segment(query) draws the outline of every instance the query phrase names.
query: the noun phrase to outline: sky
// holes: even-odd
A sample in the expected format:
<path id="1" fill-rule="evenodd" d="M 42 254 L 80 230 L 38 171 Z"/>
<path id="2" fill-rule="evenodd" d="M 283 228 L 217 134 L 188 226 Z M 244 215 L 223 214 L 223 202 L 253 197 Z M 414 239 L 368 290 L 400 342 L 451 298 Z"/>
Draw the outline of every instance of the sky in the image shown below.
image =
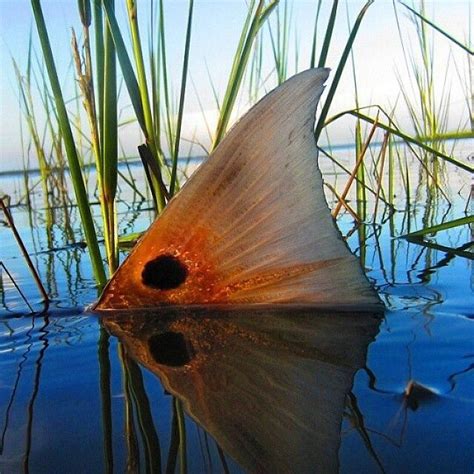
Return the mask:
<path id="1" fill-rule="evenodd" d="M 218 114 L 213 95 L 212 83 L 222 98 L 246 11 L 246 2 L 242 0 L 196 0 L 191 43 L 190 78 L 187 91 L 183 133 L 185 139 L 207 143 L 206 120 L 211 124 Z M 360 29 L 354 48 L 354 54 L 360 106 L 378 104 L 390 110 L 396 105 L 396 118 L 403 128 L 410 129 L 409 115 L 400 94 L 401 86 L 410 95 L 412 91 L 395 18 L 392 0 L 376 0 L 369 9 Z M 25 70 L 30 31 L 36 52 L 40 52 L 29 0 L 0 0 L 0 59 L 2 65 L 0 79 L 0 172 L 21 166 L 21 124 L 17 86 L 11 58 L 15 58 L 21 69 Z M 464 127 L 466 122 L 465 91 L 459 78 L 467 75 L 466 54 L 438 34 L 433 32 L 436 86 L 440 97 L 443 86 L 450 88 L 450 128 Z M 74 78 L 70 66 L 70 40 L 72 27 L 80 31 L 76 0 L 43 0 L 42 4 L 65 97 L 71 100 L 74 96 Z M 308 68 L 317 1 L 289 1 L 291 16 L 289 76 L 295 72 L 295 52 L 297 49 L 298 71 Z M 184 0 L 165 1 L 166 31 L 168 48 L 168 64 L 172 82 L 172 95 L 177 98 L 181 71 L 188 2 Z M 469 43 L 470 16 L 474 10 L 474 0 L 426 1 L 426 14 L 457 39 Z M 348 18 L 353 21 L 364 2 L 357 0 L 341 0 L 336 27 L 327 63 L 334 71 L 348 35 Z M 351 67 L 348 63 L 331 110 L 331 114 L 354 107 L 354 90 Z M 421 61 L 417 49 L 414 26 L 404 8 L 399 5 L 398 10 L 405 46 L 418 65 Z M 135 124 L 120 128 L 120 140 L 127 153 L 134 154 L 142 139 Z M 342 120 L 331 128 L 331 142 L 344 143 L 352 139 L 352 124 Z M 138 9 L 142 35 L 145 44 L 149 17 L 149 0 L 138 0 Z M 332 2 L 323 0 L 318 38 L 320 45 Z M 120 102 L 120 115 L 124 121 L 132 117 L 127 95 L 123 89 Z M 271 51 L 268 40 L 264 55 L 264 76 L 272 71 Z M 125 1 L 116 0 L 118 19 L 125 25 Z M 245 93 L 237 106 L 236 116 L 242 114 L 249 106 Z M 72 114 L 76 112 L 76 102 L 67 104 Z M 276 84 L 269 82 L 265 86 L 269 91 Z M 38 103 L 38 120 L 43 120 Z M 274 22 L 276 17 L 274 12 L 270 20 Z M 201 151 L 195 146 L 194 154 Z"/>

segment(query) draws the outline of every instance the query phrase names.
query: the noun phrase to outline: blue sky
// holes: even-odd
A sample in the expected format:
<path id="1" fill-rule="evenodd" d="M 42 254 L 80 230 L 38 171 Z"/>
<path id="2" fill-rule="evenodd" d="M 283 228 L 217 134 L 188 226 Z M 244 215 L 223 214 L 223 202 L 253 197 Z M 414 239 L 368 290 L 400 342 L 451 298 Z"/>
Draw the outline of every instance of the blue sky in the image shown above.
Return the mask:
<path id="1" fill-rule="evenodd" d="M 214 1 L 196 0 L 191 49 L 190 74 L 195 87 L 189 82 L 183 137 L 190 139 L 194 137 L 206 143 L 206 129 L 197 97 L 198 95 L 208 120 L 212 122 L 216 114 L 208 72 L 222 97 L 232 59 L 246 11 L 245 0 L 226 0 Z M 407 91 L 410 91 L 391 0 L 376 0 L 369 10 L 360 30 L 354 49 L 361 105 L 378 104 L 388 108 L 394 106 L 400 93 L 399 75 Z M 20 121 L 16 83 L 11 64 L 11 55 L 25 68 L 30 28 L 36 45 L 36 32 L 32 18 L 30 2 L 25 0 L 0 0 L 0 57 L 2 68 L 0 79 L 0 171 L 17 167 L 21 162 Z M 70 27 L 80 28 L 75 0 L 43 0 L 43 7 L 57 64 L 64 87 L 65 96 L 71 98 L 74 94 L 74 81 L 70 68 Z M 461 75 L 467 73 L 465 56 L 444 39 L 435 34 L 436 70 L 441 88 L 448 70 L 448 83 L 451 87 L 451 127 L 455 129 L 466 116 L 465 101 L 458 77 L 457 67 Z M 187 9 L 187 0 L 165 1 L 169 67 L 176 92 L 179 84 Z M 295 50 L 297 44 L 300 71 L 308 66 L 314 17 L 317 0 L 309 1 L 291 1 L 292 21 L 290 49 Z M 425 2 L 428 15 L 462 41 L 467 40 L 469 32 L 469 14 L 473 1 L 445 1 Z M 337 27 L 327 64 L 334 69 L 347 37 L 348 31 L 345 2 L 341 0 Z M 355 106 L 351 71 L 348 66 L 332 109 L 334 113 Z M 121 129 L 121 140 L 127 152 L 133 153 L 142 138 L 134 125 Z M 408 46 L 412 45 L 415 56 L 414 28 L 404 10 L 399 8 L 403 31 Z M 332 128 L 333 140 L 340 143 L 351 139 L 351 128 L 347 123 Z M 144 38 L 148 21 L 149 1 L 139 0 L 138 5 Z M 398 99 L 397 117 L 403 126 L 410 127 L 406 109 Z M 348 5 L 349 15 L 353 19 L 364 2 L 349 0 Z M 325 25 L 332 1 L 324 0 L 320 25 Z M 122 94 L 122 119 L 132 117 L 130 109 L 126 107 L 127 98 L 125 90 Z M 269 73 L 272 67 L 270 49 L 266 49 L 266 69 Z M 124 18 L 124 2 L 117 0 L 118 16 Z M 243 99 L 239 104 L 239 114 L 248 108 L 248 103 Z M 291 60 L 290 75 L 295 71 Z M 269 90 L 275 84 L 268 83 Z"/>

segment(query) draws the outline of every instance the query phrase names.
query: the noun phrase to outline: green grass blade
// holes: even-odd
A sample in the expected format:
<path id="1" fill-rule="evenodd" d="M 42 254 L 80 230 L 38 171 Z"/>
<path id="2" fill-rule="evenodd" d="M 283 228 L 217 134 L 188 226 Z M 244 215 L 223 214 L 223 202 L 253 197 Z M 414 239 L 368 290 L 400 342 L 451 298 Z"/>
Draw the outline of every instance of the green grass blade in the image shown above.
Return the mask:
<path id="1" fill-rule="evenodd" d="M 474 131 L 464 130 L 464 131 L 460 130 L 456 131 L 438 133 L 434 135 L 423 135 L 416 137 L 421 141 L 426 142 L 424 141 L 437 142 L 435 141 L 441 142 L 453 139 L 457 140 L 462 139 L 469 139 L 474 138 Z"/>
<path id="2" fill-rule="evenodd" d="M 221 129 L 226 127 L 229 119 L 226 115 L 228 114 L 227 109 L 229 108 L 228 104 L 234 79 L 237 75 L 239 67 L 239 63 L 252 20 L 252 15 L 255 4 L 255 0 L 251 0 L 251 1 L 248 7 L 248 12 L 242 29 L 237 48 L 235 53 L 227 87 L 220 111 L 218 123 L 211 150 L 215 148 L 220 141 L 225 131 Z M 226 124 L 222 123 L 227 120 Z"/>
<path id="3" fill-rule="evenodd" d="M 278 5 L 280 0 L 273 0 L 265 7 L 263 9 L 260 15 L 259 22 L 260 22 L 259 29 L 267 19 L 268 17 Z"/>
<path id="4" fill-rule="evenodd" d="M 161 102 L 160 98 L 161 78 L 161 44 L 160 33 L 156 34 L 157 12 L 154 1 L 150 1 L 150 22 L 148 39 L 149 61 L 151 84 L 152 118 L 153 116 L 154 131 L 155 139 L 158 149 L 162 149 L 160 133 L 161 131 Z"/>
<path id="5" fill-rule="evenodd" d="M 316 57 L 317 41 L 317 32 L 318 28 L 320 11 L 321 11 L 322 0 L 318 0 L 318 4 L 316 10 L 316 14 L 314 23 L 313 34 L 312 47 L 310 61 L 310 68 L 314 68 L 315 66 Z"/>
<path id="6" fill-rule="evenodd" d="M 89 27 L 91 24 L 91 9 L 90 0 L 78 0 L 78 6 L 81 22 L 84 26 Z"/>
<path id="7" fill-rule="evenodd" d="M 180 95 L 175 137 L 174 138 L 174 147 L 172 159 L 172 171 L 170 185 L 170 195 L 173 196 L 175 190 L 177 178 L 177 166 L 179 155 L 180 140 L 183 116 L 187 77 L 190 47 L 194 0 L 190 0 L 189 5 L 188 18 L 186 34 L 184 55 L 183 64 Z"/>
<path id="8" fill-rule="evenodd" d="M 287 1 L 285 0 L 284 3 L 284 13 L 283 24 L 280 15 L 280 9 L 276 8 L 276 39 L 273 32 L 273 28 L 270 22 L 268 24 L 268 28 L 270 39 L 273 58 L 277 75 L 277 84 L 280 85 L 286 79 L 287 55 L 286 57 L 287 47 L 288 26 L 287 21 Z"/>
<path id="9" fill-rule="evenodd" d="M 98 113 L 99 131 L 100 141 L 103 136 L 103 107 L 104 101 L 103 97 L 104 87 L 104 42 L 103 25 L 102 2 L 101 0 L 94 0 L 93 9 L 94 14 L 93 17 L 94 22 L 95 44 L 96 75 L 95 89 L 97 92 L 97 100 L 96 109 Z"/>
<path id="10" fill-rule="evenodd" d="M 397 127 L 388 125 L 381 122 L 377 122 L 377 127 L 399 137 L 406 142 L 415 145 L 428 152 L 444 160 L 449 162 L 462 169 L 471 173 L 474 173 L 474 168 L 469 165 L 458 160 L 426 144 L 419 139 L 411 136 L 400 131 Z M 324 125 L 327 125 L 348 114 L 361 119 L 371 124 L 375 124 L 375 119 L 360 112 L 355 110 L 349 110 L 337 114 L 326 121 Z"/>
<path id="11" fill-rule="evenodd" d="M 104 51 L 105 55 L 104 74 L 104 84 L 106 85 L 103 96 L 103 124 L 102 151 L 103 172 L 102 181 L 103 185 L 102 194 L 104 201 L 106 237 L 108 249 L 109 270 L 112 275 L 118 266 L 117 228 L 115 212 L 115 199 L 117 188 L 117 181 L 118 169 L 117 170 L 118 152 L 117 84 L 116 69 L 116 56 L 114 44 L 109 25 L 107 25 L 105 33 L 105 40 Z M 110 8 L 114 8 L 113 1 Z"/>
<path id="12" fill-rule="evenodd" d="M 166 127 L 168 145 L 171 150 L 173 149 L 173 139 L 171 113 L 171 109 L 169 93 L 168 66 L 167 68 L 166 40 L 165 29 L 165 17 L 163 0 L 160 0 L 159 6 L 160 18 L 159 38 L 160 40 L 161 64 L 161 69 L 163 77 L 163 90 L 165 107 Z"/>
<path id="13" fill-rule="evenodd" d="M 146 133 L 146 126 L 145 119 L 138 82 L 119 27 L 110 0 L 103 0 L 103 4 L 106 14 L 107 20 L 114 42 L 118 59 L 120 64 L 122 73 L 130 98 L 136 116 L 139 124 L 143 132 Z"/>
<path id="14" fill-rule="evenodd" d="M 249 7 L 249 12 L 239 41 L 227 87 L 212 146 L 211 151 L 220 143 L 227 129 L 230 118 L 242 81 L 254 41 L 260 29 L 268 17 L 277 5 L 279 0 L 275 0 L 265 7 L 263 0 L 260 0 L 253 14 L 253 6 L 255 2 L 252 2 Z"/>
<path id="15" fill-rule="evenodd" d="M 92 264 L 93 272 L 97 282 L 101 286 L 105 284 L 106 280 L 104 267 L 98 244 L 97 237 L 91 212 L 77 152 L 60 86 L 41 5 L 39 0 L 31 0 L 31 3 L 38 32 L 45 62 L 54 97 L 62 135 L 68 159 L 71 177 L 82 222 L 85 236 Z"/>
<path id="16" fill-rule="evenodd" d="M 109 27 L 106 27 L 105 46 L 103 50 L 102 69 L 103 75 L 98 82 L 104 89 L 101 94 L 103 103 L 98 104 L 101 111 L 101 117 L 102 123 L 99 123 L 97 116 L 94 90 L 89 27 L 91 21 L 86 12 L 91 10 L 89 0 L 82 0 L 79 5 L 81 18 L 83 25 L 83 44 L 81 56 L 74 31 L 73 32 L 73 57 L 76 65 L 77 77 L 77 82 L 82 93 L 83 103 L 88 119 L 90 127 L 91 139 L 84 137 L 91 147 L 95 159 L 97 172 L 97 183 L 99 191 L 99 198 L 103 222 L 103 232 L 110 275 L 114 273 L 118 265 L 118 253 L 115 208 L 115 197 L 117 185 L 117 155 L 118 151 L 117 138 L 117 90 L 115 50 Z M 102 42 L 102 17 L 100 11 L 99 16 L 100 24 L 98 28 L 100 33 L 100 42 Z M 78 130 L 81 138 L 85 135 L 79 125 Z"/>
<path id="17" fill-rule="evenodd" d="M 119 237 L 119 244 L 120 248 L 133 248 L 138 240 L 143 234 L 145 232 L 134 232 L 132 233 L 123 235 Z"/>
<path id="18" fill-rule="evenodd" d="M 103 4 L 106 14 L 108 24 L 113 38 L 123 77 L 139 124 L 145 136 L 148 148 L 153 158 L 157 163 L 157 166 L 161 166 L 160 157 L 160 150 L 157 149 L 154 134 L 154 128 L 148 94 L 145 71 L 139 36 L 138 21 L 136 14 L 136 4 L 134 0 L 127 0 L 127 6 L 132 34 L 132 40 L 138 72 L 138 81 L 128 54 L 112 5 L 111 0 L 103 0 Z M 155 206 L 159 212 L 165 206 L 165 198 L 163 192 L 164 185 L 162 181 L 154 189 L 153 195 L 155 198 Z"/>
<path id="19" fill-rule="evenodd" d="M 403 2 L 398 2 L 410 11 L 414 15 L 430 26 L 449 40 L 461 48 L 470 55 L 474 55 L 474 50 L 465 45 L 441 28 L 421 14 Z"/>
<path id="20" fill-rule="evenodd" d="M 368 0 L 359 13 L 352 29 L 338 65 L 325 102 L 320 115 L 316 128 L 315 135 L 317 141 L 320 136 L 323 127 L 340 80 L 347 60 L 348 58 L 357 34 L 359 28 L 365 14 L 374 0 Z"/>
<path id="21" fill-rule="evenodd" d="M 117 183 L 117 166 L 118 146 L 117 127 L 118 123 L 117 114 L 117 92 L 116 61 L 115 50 L 113 40 L 108 26 L 105 33 L 105 46 L 104 50 L 105 54 L 104 81 L 106 85 L 104 92 L 104 104 L 103 129 L 104 133 L 103 138 L 103 171 L 104 193 L 107 201 L 112 202 L 115 198 Z"/>
<path id="22" fill-rule="evenodd" d="M 358 180 L 356 184 L 356 190 L 358 214 L 362 220 L 366 220 L 367 203 L 365 187 L 360 184 L 364 183 L 366 179 L 365 165 L 363 162 L 357 171 L 357 176 Z M 351 48 L 350 54 L 351 58 L 351 66 L 353 79 L 355 104 L 357 109 L 360 109 L 358 87 L 355 63 L 354 50 Z M 360 120 L 357 119 L 355 129 L 355 140 L 356 138 L 355 156 L 359 156 L 363 140 L 362 139 L 362 129 Z M 346 13 L 349 31 L 350 29 L 349 8 L 347 3 L 346 5 Z"/>
<path id="23" fill-rule="evenodd" d="M 139 31 L 136 0 L 127 0 L 127 9 L 129 18 L 129 22 L 132 36 L 132 45 L 134 53 L 136 67 L 138 80 L 138 92 L 140 96 L 142 105 L 145 123 L 145 132 L 147 139 L 150 143 L 154 143 L 153 128 L 153 124 L 149 97 L 143 56 Z"/>
<path id="24" fill-rule="evenodd" d="M 320 56 L 318 63 L 318 67 L 324 67 L 326 62 L 327 57 L 331 41 L 335 23 L 337 12 L 338 0 L 333 0 L 333 4 L 330 16 L 326 30 L 325 38 L 323 44 Z"/>

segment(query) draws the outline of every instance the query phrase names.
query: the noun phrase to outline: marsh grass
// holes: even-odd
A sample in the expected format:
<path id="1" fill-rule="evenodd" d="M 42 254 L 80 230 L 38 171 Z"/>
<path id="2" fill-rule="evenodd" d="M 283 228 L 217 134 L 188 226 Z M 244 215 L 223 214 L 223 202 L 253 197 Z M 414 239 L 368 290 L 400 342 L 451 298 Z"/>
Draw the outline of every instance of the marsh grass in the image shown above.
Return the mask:
<path id="1" fill-rule="evenodd" d="M 402 96 L 409 112 L 413 128 L 417 137 L 426 137 L 430 138 L 440 136 L 446 131 L 446 125 L 448 121 L 449 92 L 445 90 L 446 84 L 446 76 L 444 80 L 443 90 L 439 100 L 436 93 L 434 69 L 435 65 L 434 60 L 433 42 L 430 37 L 426 23 L 413 16 L 414 25 L 416 29 L 417 44 L 419 61 L 414 51 L 407 52 L 401 33 L 400 37 L 405 57 L 405 61 L 409 66 L 414 83 L 414 92 L 417 100 L 412 103 L 406 87 L 401 87 Z M 431 172 L 431 185 L 436 185 L 442 178 L 445 168 L 436 156 L 425 153 L 423 158 L 425 165 Z M 437 150 L 444 152 L 444 141 L 430 141 L 430 145 Z M 422 14 L 425 8 L 423 0 L 420 5 Z"/>
<path id="2" fill-rule="evenodd" d="M 32 0 L 47 72 L 39 75 L 38 86 L 42 84 L 41 102 L 48 115 L 47 129 L 53 143 L 54 157 L 46 152 L 31 98 L 32 59 L 28 58 L 27 73 L 22 76 L 15 64 L 26 124 L 38 160 L 44 194 L 57 186 L 52 184 L 52 179 L 61 179 L 65 206 L 69 199 L 65 179 L 53 177 L 52 169 L 69 169 L 97 282 L 101 285 L 106 280 L 103 262 L 97 244 L 97 235 L 103 235 L 109 273 L 113 273 L 119 262 L 119 240 L 125 245 L 132 245 L 138 235 L 132 234 L 123 240 L 118 238 L 117 211 L 120 182 L 131 187 L 140 200 L 152 195 L 156 213 L 160 213 L 168 201 L 181 186 L 180 158 L 183 154 L 183 120 L 189 86 L 189 62 L 193 52 L 192 38 L 194 1 L 187 2 L 180 79 L 177 88 L 171 81 L 166 5 L 163 0 L 152 1 L 148 10 L 134 0 L 125 0 L 126 21 L 119 25 L 113 0 L 80 0 L 78 12 L 81 34 L 73 34 L 72 49 L 78 90 L 89 128 L 81 126 L 80 111 L 68 115 L 55 75 L 54 60 L 48 48 L 47 31 L 39 0 Z M 444 87 L 441 97 L 435 96 L 431 29 L 471 57 L 471 48 L 457 40 L 428 19 L 421 1 L 419 10 L 403 5 L 411 14 L 418 40 L 420 63 L 405 50 L 407 67 L 411 67 L 416 100 L 412 99 L 404 84 L 400 84 L 402 97 L 410 113 L 414 132 L 406 132 L 397 125 L 396 108 L 386 111 L 377 106 L 367 107 L 360 103 L 353 45 L 372 1 L 362 3 L 358 14 L 352 22 L 347 11 L 348 37 L 323 99 L 315 133 L 317 140 L 324 136 L 329 139 L 328 146 L 320 147 L 321 153 L 348 176 L 341 183 L 327 186 L 328 192 L 335 197 L 334 216 L 347 211 L 357 223 L 376 220 L 396 210 L 395 176 L 400 175 L 406 203 L 415 192 L 418 200 L 425 184 L 428 195 L 434 193 L 448 200 L 444 185 L 447 165 L 471 173 L 474 169 L 445 147 L 443 138 L 471 136 L 467 130 L 448 131 L 446 127 L 450 89 Z M 299 63 L 324 66 L 334 45 L 333 37 L 337 18 L 341 15 L 339 2 L 335 0 L 327 5 L 320 0 L 316 3 L 313 38 L 297 38 L 293 23 L 291 2 L 253 0 L 249 2 L 222 99 L 212 81 L 212 68 L 207 72 L 218 111 L 217 125 L 213 128 L 206 122 L 212 151 L 223 138 L 236 112 L 237 99 L 247 92 L 252 105 L 271 84 L 279 84 L 288 77 L 293 57 L 296 69 Z M 149 187 L 146 191 L 137 187 L 137 178 L 129 167 L 125 173 L 118 169 L 120 125 L 134 121 L 140 126 L 145 141 L 137 146 Z M 349 116 L 354 122 L 354 164 L 344 164 L 332 150 L 330 140 L 332 124 Z M 333 110 L 333 100 L 351 58 L 355 108 L 341 112 Z M 93 157 L 97 178 L 97 193 L 103 222 L 98 226 L 92 219 L 89 207 L 94 196 L 87 193 L 85 184 L 89 177 L 85 164 L 87 154 Z M 134 117 L 118 122 L 117 107 L 120 80 L 127 91 Z M 311 55 L 306 61 L 297 54 L 300 40 L 311 44 Z M 149 17 L 147 34 L 140 32 L 139 19 L 145 15 Z M 272 59 L 273 67 L 270 73 L 264 72 L 266 55 Z M 410 163 L 413 156 L 419 163 L 419 174 L 415 174 Z M 367 208 L 368 194 L 375 197 L 373 208 Z M 321 22 L 323 9 L 327 9 L 327 24 Z M 354 186 L 357 205 L 351 204 Z M 69 159 L 66 167 L 63 149 Z M 197 143 L 203 150 L 207 150 L 205 144 Z"/>
<path id="3" fill-rule="evenodd" d="M 216 128 L 212 142 L 211 151 L 213 151 L 223 138 L 227 130 L 237 97 L 242 84 L 254 43 L 260 30 L 269 16 L 278 4 L 278 0 L 273 0 L 266 6 L 264 0 L 252 0 L 249 5 L 246 19 L 243 26 L 238 44 L 236 49 L 223 100 L 219 110 L 219 115 Z M 282 69 L 284 64 L 280 61 Z"/>
<path id="4" fill-rule="evenodd" d="M 41 7 L 39 0 L 32 0 L 31 2 L 45 62 L 55 102 L 62 137 L 68 159 L 69 169 L 71 176 L 77 202 L 81 216 L 82 224 L 88 246 L 90 256 L 93 270 L 97 282 L 101 286 L 106 283 L 106 278 L 103 264 L 98 244 L 97 236 L 89 205 L 89 200 L 87 194 L 81 167 L 64 100 L 62 94 L 51 48 L 48 34 Z"/>
<path id="5" fill-rule="evenodd" d="M 33 104 L 33 50 L 31 46 L 26 75 L 16 66 L 21 101 L 26 124 L 40 168 L 40 182 L 26 187 L 41 186 L 46 197 L 58 186 L 53 169 L 66 170 L 64 150 L 82 220 L 95 277 L 100 287 L 106 280 L 105 270 L 96 235 L 103 235 L 110 275 L 118 264 L 117 206 L 121 181 L 130 187 L 142 202 L 153 196 L 155 211 L 159 213 L 181 185 L 179 163 L 184 147 L 183 118 L 189 86 L 189 61 L 192 56 L 193 1 L 188 2 L 179 86 L 172 87 L 164 0 L 152 1 L 148 11 L 132 0 L 126 0 L 127 24 L 119 25 L 112 0 L 79 1 L 80 28 L 73 44 L 78 89 L 88 123 L 88 130 L 68 111 L 60 89 L 39 0 L 31 0 L 40 37 L 47 73 L 38 75 L 41 103 L 47 115 L 47 134 L 51 138 L 53 153 L 47 151 Z M 403 130 L 397 125 L 396 110 L 385 111 L 378 107 L 367 108 L 360 104 L 353 46 L 372 1 L 364 3 L 354 22 L 348 21 L 348 38 L 324 98 L 315 133 L 316 138 L 330 137 L 331 124 L 349 117 L 355 130 L 353 162 L 344 163 L 330 143 L 326 146 L 319 145 L 321 160 L 330 160 L 344 176 L 337 184 L 326 183 L 328 194 L 334 196 L 333 214 L 341 220 L 347 212 L 355 225 L 345 234 L 348 239 L 356 231 L 359 244 L 358 252 L 363 266 L 369 261 L 365 242 L 380 235 L 382 223 L 389 222 L 391 237 L 404 233 L 405 239 L 393 239 L 389 257 L 391 270 L 383 275 L 389 285 L 395 282 L 396 263 L 405 242 L 420 245 L 420 258 L 425 250 L 438 249 L 469 258 L 471 248 L 449 248 L 438 245 L 431 237 L 449 226 L 472 225 L 472 217 L 458 219 L 440 227 L 435 212 L 426 211 L 421 228 L 413 231 L 415 208 L 411 201 L 418 177 L 410 161 L 415 160 L 440 197 L 445 199 L 440 167 L 431 167 L 433 156 L 442 164 L 469 173 L 474 172 L 471 165 L 459 159 L 437 141 L 448 133 L 444 127 L 447 98 L 443 98 L 441 110 L 432 99 L 432 93 L 421 80 L 416 83 L 423 87 L 424 104 L 422 110 L 412 101 L 411 113 L 416 114 L 414 133 Z M 214 87 L 213 92 L 219 112 L 216 129 L 209 127 L 211 151 L 220 143 L 232 121 L 238 98 L 248 92 L 251 104 L 257 100 L 267 85 L 281 83 L 289 74 L 291 57 L 297 57 L 296 51 L 291 51 L 291 7 L 287 2 L 250 0 L 222 100 Z M 143 459 L 149 472 L 156 472 L 161 464 L 159 439 L 154 427 L 150 405 L 140 369 L 119 346 L 124 395 L 125 427 L 113 426 L 109 336 L 101 329 L 98 342 L 105 472 L 114 472 L 113 430 L 126 433 L 129 471 L 137 471 Z M 146 191 L 138 187 L 134 167 L 121 172 L 118 167 L 118 157 L 120 124 L 116 114 L 120 80 L 128 94 L 136 122 L 143 133 L 143 143 L 138 143 L 148 184 Z M 306 65 L 326 65 L 329 52 L 333 46 L 334 26 L 341 7 L 336 0 L 330 4 L 319 0 L 315 5 L 314 37 L 305 39 L 311 43 L 311 57 L 296 59 Z M 165 472 L 186 471 L 186 426 L 181 402 L 173 398 L 170 443 Z M 355 108 L 344 111 L 333 111 L 333 102 L 350 55 L 352 60 Z M 85 166 L 87 153 L 93 157 L 102 221 L 98 226 L 92 219 L 91 206 L 95 201 L 94 192 L 86 192 L 87 170 Z M 149 15 L 150 30 L 146 36 L 138 28 L 140 15 Z M 270 50 L 274 67 L 269 77 L 264 72 L 264 55 Z M 394 223 L 394 213 L 400 210 L 407 218 L 399 230 Z M 400 178 L 406 208 L 398 209 L 402 201 L 396 188 L 397 174 Z M 139 234 L 131 233 L 120 243 L 132 247 Z M 330 5 L 328 24 L 321 25 L 322 10 Z M 426 30 L 419 36 L 426 51 L 430 51 Z M 72 201 L 64 180 L 62 199 Z M 357 418 L 357 406 L 348 407 L 351 418 Z M 363 423 L 358 422 L 362 440 L 367 441 Z M 430 74 L 430 59 L 427 55 L 427 69 L 417 75 Z M 384 269 L 383 256 L 379 250 L 380 267 Z M 427 194 L 434 206 L 438 197 Z M 454 133 L 457 138 L 467 132 L 460 130 Z M 353 203 L 354 186 L 357 203 Z"/>
<path id="6" fill-rule="evenodd" d="M 429 19 L 427 17 L 424 12 L 424 2 L 421 3 L 421 11 L 419 12 L 412 8 L 404 2 L 398 2 L 404 7 L 408 10 L 416 17 L 428 25 L 450 41 L 451 42 L 462 49 L 470 55 L 474 55 L 474 49 L 467 44 L 460 41 L 448 32 L 437 25 Z"/>
<path id="7" fill-rule="evenodd" d="M 276 24 L 275 28 L 272 27 L 272 23 L 268 21 L 268 30 L 277 79 L 277 84 L 280 85 L 287 79 L 288 75 L 289 50 L 289 46 L 291 19 L 291 10 L 289 12 L 288 1 L 284 0 L 279 8 L 276 9 Z M 283 9 L 282 14 L 279 12 Z M 263 44 L 261 40 L 259 44 Z"/>
<path id="8" fill-rule="evenodd" d="M 399 3 L 411 16 L 411 21 L 416 31 L 416 40 L 413 44 L 407 45 L 404 37 L 398 12 L 397 4 L 393 3 L 400 40 L 405 60 L 405 65 L 410 78 L 411 84 L 405 84 L 399 79 L 401 95 L 409 113 L 415 135 L 418 140 L 429 145 L 431 149 L 446 155 L 453 154 L 447 151 L 445 144 L 448 138 L 453 139 L 472 138 L 472 122 L 472 80 L 464 80 L 459 77 L 462 86 L 465 90 L 467 108 L 469 117 L 467 121 L 471 126 L 471 131 L 463 130 L 461 123 L 457 130 L 448 130 L 449 116 L 450 91 L 452 86 L 449 82 L 448 73 L 452 67 L 459 71 L 452 54 L 446 59 L 445 76 L 439 77 L 435 75 L 435 65 L 436 61 L 434 37 L 435 33 L 455 48 L 459 48 L 466 53 L 467 65 L 467 70 L 471 71 L 473 50 L 467 45 L 462 43 L 427 18 L 425 2 L 420 0 L 418 11 L 402 2 Z M 429 191 L 436 191 L 441 189 L 440 183 L 446 180 L 446 169 L 443 157 L 427 149 L 423 149 L 423 158 L 425 173 L 419 175 L 418 189 L 425 181 Z"/>
<path id="9" fill-rule="evenodd" d="M 117 114 L 117 87 L 115 50 L 109 27 L 103 24 L 101 13 L 94 9 L 95 14 L 100 16 L 94 23 L 95 28 L 96 48 L 102 53 L 101 57 L 97 56 L 97 84 L 99 100 L 96 104 L 96 94 L 93 79 L 92 52 L 90 37 L 90 28 L 92 21 L 92 12 L 90 2 L 86 0 L 81 0 L 78 4 L 82 28 L 83 43 L 80 51 L 74 30 L 72 34 L 72 52 L 76 69 L 76 76 L 82 95 L 83 103 L 89 124 L 91 149 L 95 160 L 99 193 L 99 199 L 103 223 L 103 230 L 109 271 L 110 275 L 116 270 L 118 263 L 117 229 L 115 207 L 115 201 L 117 186 L 118 137 L 117 132 L 118 121 Z"/>

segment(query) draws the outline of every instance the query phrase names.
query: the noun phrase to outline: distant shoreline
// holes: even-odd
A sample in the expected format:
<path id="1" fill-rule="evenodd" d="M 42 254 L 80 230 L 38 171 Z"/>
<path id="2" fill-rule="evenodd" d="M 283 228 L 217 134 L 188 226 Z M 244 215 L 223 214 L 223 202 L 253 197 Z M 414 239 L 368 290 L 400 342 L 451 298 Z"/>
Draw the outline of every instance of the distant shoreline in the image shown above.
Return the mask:
<path id="1" fill-rule="evenodd" d="M 466 134 L 462 136 L 453 137 L 453 134 L 448 134 L 430 139 L 422 137 L 422 141 L 438 141 L 443 140 L 447 142 L 451 142 L 457 140 L 474 140 L 474 136 L 472 132 L 466 132 Z M 131 157 L 126 160 L 124 159 L 119 159 L 118 165 L 120 168 L 128 165 L 133 167 L 142 166 L 142 162 L 138 156 L 134 157 Z M 324 147 L 334 150 L 354 149 L 354 143 L 347 143 L 343 144 L 323 145 Z M 24 170 L 22 169 L 14 169 L 12 170 L 8 170 L 0 171 L 0 178 L 11 176 L 18 176 L 23 174 Z M 188 161 L 194 163 L 202 161 L 205 157 L 205 155 L 198 155 L 198 156 L 178 158 L 180 162 L 184 162 Z M 40 172 L 39 168 L 32 168 L 27 171 L 28 175 L 34 175 Z M 370 146 L 381 146 L 383 142 L 381 141 L 373 141 Z M 96 164 L 92 163 L 84 165 L 84 169 L 94 168 Z M 401 139 L 399 140 L 394 140 L 394 143 L 400 144 L 406 143 Z M 69 167 L 65 165 L 65 170 L 69 170 Z M 53 170 L 54 171 L 60 168 L 54 167 Z"/>

